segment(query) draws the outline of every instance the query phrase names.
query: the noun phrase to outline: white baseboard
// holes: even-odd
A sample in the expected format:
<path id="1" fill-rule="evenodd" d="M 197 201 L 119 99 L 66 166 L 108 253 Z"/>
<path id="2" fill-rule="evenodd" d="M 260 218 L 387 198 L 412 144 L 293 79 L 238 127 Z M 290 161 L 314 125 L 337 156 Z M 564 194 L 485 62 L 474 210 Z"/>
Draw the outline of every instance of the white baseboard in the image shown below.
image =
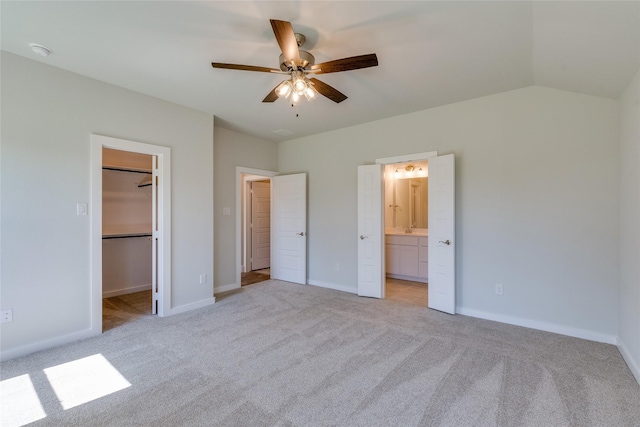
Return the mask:
<path id="1" fill-rule="evenodd" d="M 171 316 L 193 310 L 215 304 L 215 297 L 211 297 L 204 300 L 201 300 L 196 302 L 183 305 L 172 308 L 169 314 Z"/>
<path id="2" fill-rule="evenodd" d="M 306 282 L 310 285 L 326 288 L 355 294 L 357 294 L 357 289 L 352 288 L 341 285 L 325 282 L 313 280 L 309 280 Z"/>
<path id="3" fill-rule="evenodd" d="M 545 331 L 588 340 L 615 345 L 617 341 L 615 336 L 572 327 L 527 319 L 486 312 L 470 309 L 460 307 L 456 307 L 456 313 L 473 317 L 514 325 Z"/>
<path id="4" fill-rule="evenodd" d="M 632 356 L 629 352 L 624 343 L 618 336 L 617 339 L 617 345 L 620 352 L 622 356 L 635 378 L 640 385 L 640 368 L 639 361 L 635 361 Z"/>
<path id="5" fill-rule="evenodd" d="M 387 278 L 391 278 L 395 279 L 404 280 L 423 283 L 427 284 L 428 282 L 428 278 L 423 278 L 408 276 L 401 275 L 395 274 L 391 274 L 387 273 L 386 276 Z"/>
<path id="6" fill-rule="evenodd" d="M 123 295 L 153 289 L 151 284 L 146 285 L 142 285 L 133 287 L 123 288 L 115 290 L 103 292 L 102 298 L 106 298 Z"/>
<path id="7" fill-rule="evenodd" d="M 227 284 L 229 285 L 225 285 L 219 286 L 214 288 L 214 294 L 220 293 L 232 290 L 237 289 L 241 287 L 241 285 L 237 284 Z"/>
<path id="8" fill-rule="evenodd" d="M 81 331 L 41 341 L 13 349 L 0 351 L 0 360 L 3 361 L 23 356 L 40 351 L 66 344 L 76 341 L 94 336 L 100 335 L 102 331 L 100 327 L 99 330 L 95 331 L 91 329 Z"/>

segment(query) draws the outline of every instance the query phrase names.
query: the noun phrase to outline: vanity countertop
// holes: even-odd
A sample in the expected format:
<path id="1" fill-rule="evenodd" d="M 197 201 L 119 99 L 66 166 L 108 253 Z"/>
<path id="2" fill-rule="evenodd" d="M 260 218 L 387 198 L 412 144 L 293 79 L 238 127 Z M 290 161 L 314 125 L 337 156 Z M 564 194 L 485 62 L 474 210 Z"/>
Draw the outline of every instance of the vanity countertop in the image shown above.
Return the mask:
<path id="1" fill-rule="evenodd" d="M 406 233 L 403 228 L 386 228 L 385 231 L 385 235 L 403 235 L 410 236 L 427 237 L 428 235 L 428 229 L 422 229 L 414 228 L 411 233 Z"/>

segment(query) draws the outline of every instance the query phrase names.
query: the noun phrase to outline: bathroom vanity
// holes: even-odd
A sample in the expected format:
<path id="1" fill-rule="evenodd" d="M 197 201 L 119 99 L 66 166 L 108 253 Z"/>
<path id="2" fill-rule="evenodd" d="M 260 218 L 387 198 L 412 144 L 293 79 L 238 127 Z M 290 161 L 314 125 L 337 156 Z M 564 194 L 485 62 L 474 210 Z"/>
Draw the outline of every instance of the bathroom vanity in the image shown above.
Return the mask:
<path id="1" fill-rule="evenodd" d="M 428 229 L 413 229 L 411 233 L 406 233 L 404 229 L 385 229 L 386 276 L 392 278 L 422 282 L 428 282 Z"/>

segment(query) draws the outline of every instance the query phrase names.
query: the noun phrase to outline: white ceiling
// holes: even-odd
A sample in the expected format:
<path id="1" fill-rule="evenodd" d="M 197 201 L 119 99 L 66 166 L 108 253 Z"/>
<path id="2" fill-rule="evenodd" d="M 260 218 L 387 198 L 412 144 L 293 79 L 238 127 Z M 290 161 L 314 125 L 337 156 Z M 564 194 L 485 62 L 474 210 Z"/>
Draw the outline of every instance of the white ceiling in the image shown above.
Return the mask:
<path id="1" fill-rule="evenodd" d="M 540 85 L 616 99 L 640 67 L 640 1 L 551 2 L 505 1 L 492 2 L 424 1 L 391 1 L 321 2 L 313 1 L 103 2 L 83 1 L 61 2 L 1 1 L 1 49 L 25 57 L 215 115 L 216 125 L 277 141 L 281 141 L 532 85 Z M 307 35 L 306 49 L 314 55 L 317 63 L 362 54 L 377 53 L 379 67 L 317 76 L 350 97 L 339 105 L 323 97 L 311 103 L 302 102 L 297 111 L 281 99 L 270 105 L 260 102 L 284 77 L 280 75 L 211 68 L 210 62 L 225 62 L 278 68 L 279 50 L 268 19 L 291 21 L 295 31 Z M 31 52 L 28 43 L 40 43 L 51 48 L 54 54 L 42 59 Z M 281 128 L 295 133 L 285 137 L 272 132 Z"/>

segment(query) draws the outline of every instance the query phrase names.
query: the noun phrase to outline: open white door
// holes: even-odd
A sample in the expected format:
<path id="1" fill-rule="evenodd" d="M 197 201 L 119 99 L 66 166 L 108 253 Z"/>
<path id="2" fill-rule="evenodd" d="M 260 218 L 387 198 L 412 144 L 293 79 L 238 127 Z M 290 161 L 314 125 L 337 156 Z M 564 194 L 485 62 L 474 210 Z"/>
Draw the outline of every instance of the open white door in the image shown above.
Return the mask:
<path id="1" fill-rule="evenodd" d="M 358 292 L 359 296 L 384 298 L 384 281 L 385 273 L 383 243 L 381 239 L 384 234 L 383 187 L 382 183 L 384 166 L 379 164 L 358 166 Z"/>
<path id="2" fill-rule="evenodd" d="M 306 173 L 278 176 L 272 177 L 272 225 L 271 278 L 302 284 L 306 284 L 307 275 L 306 254 L 307 241 L 306 224 Z"/>
<path id="3" fill-rule="evenodd" d="M 428 205 L 429 219 L 428 229 L 429 233 L 428 254 L 429 277 L 428 290 L 428 307 L 434 309 L 455 315 L 455 199 L 454 154 L 449 155 L 430 158 L 428 163 L 429 179 Z"/>

